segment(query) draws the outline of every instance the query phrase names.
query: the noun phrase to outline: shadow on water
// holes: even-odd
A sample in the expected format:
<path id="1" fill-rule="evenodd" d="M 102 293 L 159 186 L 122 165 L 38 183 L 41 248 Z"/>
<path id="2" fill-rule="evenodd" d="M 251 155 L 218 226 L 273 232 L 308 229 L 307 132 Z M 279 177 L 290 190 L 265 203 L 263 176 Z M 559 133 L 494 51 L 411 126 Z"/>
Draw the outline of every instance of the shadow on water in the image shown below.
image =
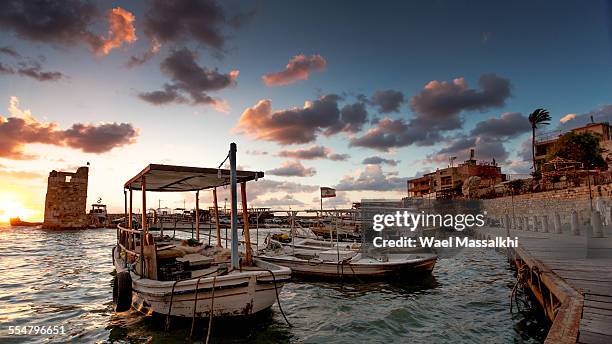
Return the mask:
<path id="1" fill-rule="evenodd" d="M 121 342 L 140 343 L 144 341 L 154 343 L 181 343 L 191 340 L 196 342 L 205 341 L 207 335 L 209 318 L 205 317 L 197 319 L 195 324 L 193 338 L 189 337 L 191 332 L 192 320 L 178 317 L 171 317 L 169 331 L 165 330 L 167 317 L 163 315 L 144 316 L 132 310 L 131 312 L 112 316 L 110 325 L 106 328 L 109 332 L 108 342 Z M 275 319 L 273 310 L 269 309 L 250 316 L 239 318 L 213 318 L 210 340 L 211 343 L 242 343 L 247 342 L 252 343 L 289 342 L 295 337 L 291 335 L 289 326 L 285 322 L 280 323 Z"/>

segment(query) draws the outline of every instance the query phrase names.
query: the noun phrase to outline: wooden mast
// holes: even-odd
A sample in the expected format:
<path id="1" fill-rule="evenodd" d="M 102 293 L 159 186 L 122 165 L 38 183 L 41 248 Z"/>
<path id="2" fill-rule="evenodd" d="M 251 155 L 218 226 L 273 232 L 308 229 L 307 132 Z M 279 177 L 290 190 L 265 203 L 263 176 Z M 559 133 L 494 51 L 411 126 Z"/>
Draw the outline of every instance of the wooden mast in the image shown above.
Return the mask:
<path id="1" fill-rule="evenodd" d="M 216 231 L 217 246 L 219 247 L 223 246 L 221 244 L 221 232 L 219 220 L 218 206 L 217 195 L 216 187 L 214 188 L 213 189 L 213 199 L 215 215 Z"/>
<path id="2" fill-rule="evenodd" d="M 247 204 L 246 189 L 246 182 L 241 182 L 241 198 L 242 208 L 243 224 L 246 249 L 246 265 L 251 267 L 252 263 L 251 246 L 249 229 L 248 212 Z"/>

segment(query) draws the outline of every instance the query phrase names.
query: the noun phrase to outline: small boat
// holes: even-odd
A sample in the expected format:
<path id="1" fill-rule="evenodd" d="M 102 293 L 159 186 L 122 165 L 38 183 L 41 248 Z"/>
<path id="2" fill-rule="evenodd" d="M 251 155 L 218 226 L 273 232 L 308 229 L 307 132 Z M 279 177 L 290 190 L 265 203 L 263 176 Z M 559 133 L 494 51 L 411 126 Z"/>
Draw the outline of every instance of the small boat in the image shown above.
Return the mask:
<path id="1" fill-rule="evenodd" d="M 325 238 L 332 238 L 336 239 L 338 236 L 340 240 L 350 241 L 359 240 L 361 236 L 358 228 L 340 228 L 336 229 L 331 226 L 320 225 L 322 226 L 317 226 L 309 227 L 313 234 L 320 237 Z"/>
<path id="2" fill-rule="evenodd" d="M 266 249 L 257 257 L 265 261 L 290 268 L 295 275 L 337 278 L 351 278 L 364 279 L 393 277 L 400 278 L 419 273 L 430 273 L 433 269 L 437 260 L 437 255 L 430 253 L 394 253 L 382 255 L 370 255 L 350 250 L 330 249 L 332 250 L 301 249 L 285 246 L 279 249 L 273 250 Z"/>
<path id="3" fill-rule="evenodd" d="M 248 218 L 246 199 L 246 182 L 263 178 L 263 172 L 236 171 L 236 144 L 230 144 L 230 169 L 206 168 L 151 164 L 124 184 L 127 209 L 129 193 L 129 208 L 125 215 L 128 225 L 117 225 L 117 242 L 112 254 L 117 274 L 113 284 L 113 297 L 115 312 L 128 311 L 132 307 L 146 314 L 156 313 L 169 316 L 187 317 L 214 316 L 241 316 L 253 314 L 269 308 L 276 302 L 281 288 L 291 277 L 291 269 L 253 257 L 251 252 L 248 225 L 244 229 L 244 253 L 239 253 L 239 239 L 236 220 L 231 223 L 232 237 L 231 250 L 221 247 L 220 227 L 217 225 L 217 243 L 213 247 L 200 242 L 199 191 L 212 189 L 216 206 L 216 188 L 230 185 L 232 198 L 232 218 L 237 219 L 237 184 L 240 183 L 244 218 Z M 164 234 L 162 229 L 154 236 L 148 229 L 149 223 L 146 212 L 142 213 L 141 228 L 136 229 L 132 219 L 132 190 L 142 191 L 142 209 L 146 209 L 146 192 L 183 192 L 196 191 L 196 225 L 195 238 L 182 241 Z"/>
<path id="4" fill-rule="evenodd" d="M 325 251 L 326 250 L 334 249 L 338 247 L 343 250 L 353 250 L 358 251 L 361 247 L 361 242 L 353 241 L 354 242 L 342 241 L 333 241 L 316 238 L 295 236 L 291 238 L 290 234 L 284 233 L 275 233 L 267 237 L 265 245 L 268 246 L 268 242 L 272 245 L 278 246 L 278 245 L 300 249 L 321 250 Z"/>
<path id="5" fill-rule="evenodd" d="M 10 218 L 10 224 L 12 227 L 38 226 L 42 224 L 42 222 L 31 222 L 23 221 L 18 217 L 14 217 L 16 218 Z"/>

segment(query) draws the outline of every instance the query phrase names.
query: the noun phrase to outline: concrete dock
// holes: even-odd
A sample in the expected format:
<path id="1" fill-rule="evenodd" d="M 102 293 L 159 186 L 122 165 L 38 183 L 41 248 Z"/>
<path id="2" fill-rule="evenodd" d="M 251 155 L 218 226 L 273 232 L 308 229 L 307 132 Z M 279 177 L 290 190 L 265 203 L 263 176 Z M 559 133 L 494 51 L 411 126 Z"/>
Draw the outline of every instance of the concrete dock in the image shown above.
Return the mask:
<path id="1" fill-rule="evenodd" d="M 516 268 L 518 281 L 530 289 L 552 324 L 546 339 L 545 343 L 589 343 L 597 344 L 612 343 L 612 226 L 602 226 L 596 218 L 589 224 L 569 223 L 563 224 L 556 220 L 550 222 L 547 216 L 529 218 L 525 217 L 512 219 L 507 215 L 500 217 L 496 226 L 480 228 L 476 233 L 479 238 L 510 237 L 519 237 L 519 247 L 504 249 Z"/>

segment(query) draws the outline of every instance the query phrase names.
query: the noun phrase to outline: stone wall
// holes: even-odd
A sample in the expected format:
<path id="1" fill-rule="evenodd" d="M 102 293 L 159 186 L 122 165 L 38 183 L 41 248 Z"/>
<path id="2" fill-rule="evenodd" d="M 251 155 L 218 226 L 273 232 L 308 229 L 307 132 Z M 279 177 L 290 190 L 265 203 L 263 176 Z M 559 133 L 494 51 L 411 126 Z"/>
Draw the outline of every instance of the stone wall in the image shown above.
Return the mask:
<path id="1" fill-rule="evenodd" d="M 45 210 L 43 228 L 52 229 L 71 229 L 86 228 L 88 221 L 86 210 L 88 180 L 88 167 L 79 167 L 75 173 L 52 171 L 49 173 L 47 190 L 45 204 Z"/>
<path id="2" fill-rule="evenodd" d="M 484 208 L 491 217 L 496 218 L 504 217 L 506 214 L 512 217 L 524 217 L 531 218 L 534 216 L 542 216 L 546 215 L 551 219 L 554 214 L 558 213 L 561 218 L 561 223 L 570 223 L 572 211 L 577 211 L 579 222 L 583 224 L 589 223 L 590 219 L 590 207 L 589 187 L 587 186 L 536 193 L 518 195 L 513 197 L 510 196 L 492 199 L 482 200 Z M 612 224 L 612 184 L 591 186 L 593 209 L 599 211 L 605 224 Z"/>

